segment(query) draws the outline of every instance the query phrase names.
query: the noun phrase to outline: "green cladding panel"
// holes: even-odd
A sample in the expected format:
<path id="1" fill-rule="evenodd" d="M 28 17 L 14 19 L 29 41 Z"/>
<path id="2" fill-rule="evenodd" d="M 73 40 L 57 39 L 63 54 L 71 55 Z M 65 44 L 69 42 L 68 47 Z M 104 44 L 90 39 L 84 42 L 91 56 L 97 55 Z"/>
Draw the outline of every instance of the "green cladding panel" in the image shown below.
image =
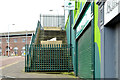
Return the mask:
<path id="1" fill-rule="evenodd" d="M 75 72 L 75 66 L 76 68 L 75 63 L 76 60 L 75 55 L 75 34 L 74 34 L 75 32 L 72 27 L 71 29 L 72 35 L 71 36 L 72 40 L 71 38 L 72 50 L 72 56 L 73 54 L 72 58 L 73 62 L 73 68 Z"/>
<path id="2" fill-rule="evenodd" d="M 90 64 L 93 64 L 92 57 L 93 56 L 92 51 L 92 41 L 91 30 L 91 26 L 89 26 L 89 27 L 83 34 L 80 38 L 77 43 L 79 44 L 77 44 L 78 46 L 78 76 L 81 78 L 93 78 L 93 74 L 92 65 Z"/>
<path id="3" fill-rule="evenodd" d="M 67 22 L 66 33 L 67 39 L 67 43 L 70 44 L 70 19 L 68 23 Z"/>

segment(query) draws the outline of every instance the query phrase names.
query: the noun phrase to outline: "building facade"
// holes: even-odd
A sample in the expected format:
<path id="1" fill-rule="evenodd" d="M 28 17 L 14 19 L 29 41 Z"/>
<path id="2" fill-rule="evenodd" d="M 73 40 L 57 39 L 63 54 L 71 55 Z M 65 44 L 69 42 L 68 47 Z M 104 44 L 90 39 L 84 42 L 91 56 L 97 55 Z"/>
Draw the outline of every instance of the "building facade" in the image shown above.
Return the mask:
<path id="1" fill-rule="evenodd" d="M 10 32 L 9 35 L 9 50 L 8 48 L 8 33 L 1 33 L 0 36 L 0 51 L 1 55 L 6 55 L 7 57 L 8 53 L 8 49 L 9 51 L 10 56 L 11 55 L 18 55 L 18 56 L 26 54 L 25 53 L 25 44 L 30 44 L 31 39 L 32 35 L 34 32 L 35 31 L 26 31 L 28 32 L 24 31 L 20 31 L 22 32 Z"/>
<path id="2" fill-rule="evenodd" d="M 74 71 L 76 75 L 77 76 L 81 78 L 94 78 L 94 77 L 99 75 L 100 73 L 101 72 L 96 72 L 99 74 L 94 75 L 97 70 L 99 71 L 101 69 L 99 68 L 95 70 L 95 66 L 94 61 L 95 61 L 94 52 L 95 54 L 94 48 L 95 50 L 94 45 L 94 30 L 93 30 L 95 25 L 94 24 L 94 18 L 95 20 L 93 13 L 94 15 L 94 10 L 96 3 L 94 2 L 89 2 L 86 0 L 82 1 L 78 0 L 80 1 L 76 1 L 75 6 L 76 6 L 75 10 L 73 10 L 69 11 L 69 16 L 66 24 L 66 28 L 68 44 L 71 44 L 73 48 L 72 49 L 72 53 L 73 63 Z M 99 61 L 100 61 L 99 59 L 98 61 L 98 62 L 95 63 L 100 63 Z"/>
<path id="3" fill-rule="evenodd" d="M 120 80 L 120 71 L 119 69 L 120 65 L 119 61 L 120 63 L 119 55 L 120 57 L 120 49 L 119 51 L 120 45 L 120 2 L 119 0 L 90 0 L 92 1 L 86 0 L 75 0 L 76 4 L 75 2 L 76 9 L 74 10 L 69 11 L 69 15 L 65 28 L 66 26 L 67 38 L 68 44 L 71 44 L 73 48 L 72 49 L 73 64 L 75 75 L 81 78 L 119 78 Z"/>
<path id="4" fill-rule="evenodd" d="M 120 0 L 107 0 L 104 2 L 102 2 L 99 0 L 97 4 L 98 4 L 99 8 L 99 12 L 100 12 L 98 16 L 99 16 L 99 25 L 100 33 L 101 37 L 100 35 L 101 40 L 100 38 L 101 46 L 101 59 L 102 57 L 101 64 L 101 77 L 104 78 L 116 78 L 120 79 L 120 68 L 119 70 L 120 64 L 120 57 L 119 59 L 120 53 L 120 49 L 119 51 L 120 47 Z"/>

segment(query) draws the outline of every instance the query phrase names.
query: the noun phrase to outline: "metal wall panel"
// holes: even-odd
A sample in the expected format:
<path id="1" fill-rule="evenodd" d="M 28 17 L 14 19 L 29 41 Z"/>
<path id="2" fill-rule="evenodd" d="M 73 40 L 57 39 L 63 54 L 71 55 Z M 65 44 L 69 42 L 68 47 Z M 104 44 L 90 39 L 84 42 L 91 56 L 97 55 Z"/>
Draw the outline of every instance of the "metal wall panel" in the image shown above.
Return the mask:
<path id="1" fill-rule="evenodd" d="M 118 29 L 118 70 L 119 68 L 118 73 L 118 77 L 120 80 L 120 68 L 119 70 L 120 66 L 120 24 L 119 22 Z"/>
<path id="2" fill-rule="evenodd" d="M 120 79 L 120 69 L 119 71 L 120 65 L 120 40 L 119 42 L 120 38 L 120 24 L 119 22 L 116 26 L 116 64 L 117 62 L 116 67 L 116 77 Z"/>
<path id="3" fill-rule="evenodd" d="M 105 49 L 104 47 L 105 51 L 105 56 L 104 57 L 105 61 L 104 66 L 105 64 L 105 76 L 104 74 L 105 78 L 116 78 L 116 77 L 115 73 L 116 75 L 115 69 L 116 65 L 115 58 L 116 54 L 115 49 L 115 27 L 114 29 L 115 25 L 114 27 L 105 27 Z"/>
<path id="4" fill-rule="evenodd" d="M 93 65 L 92 56 L 93 56 L 92 53 L 92 43 L 91 30 L 91 26 L 89 26 L 89 27 L 83 34 L 78 41 L 78 45 L 77 43 L 78 49 L 78 76 L 81 78 L 93 78 L 92 63 Z"/>

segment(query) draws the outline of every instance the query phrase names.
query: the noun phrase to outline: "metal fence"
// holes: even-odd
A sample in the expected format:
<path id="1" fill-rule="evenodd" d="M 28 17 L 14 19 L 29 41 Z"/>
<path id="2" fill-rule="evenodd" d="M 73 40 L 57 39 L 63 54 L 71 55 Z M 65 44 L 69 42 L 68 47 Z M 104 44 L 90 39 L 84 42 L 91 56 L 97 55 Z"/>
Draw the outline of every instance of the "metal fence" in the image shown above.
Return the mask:
<path id="1" fill-rule="evenodd" d="M 26 51 L 27 55 L 25 57 L 25 72 L 36 71 L 66 71 L 70 72 L 68 71 L 73 71 L 72 56 L 70 54 L 70 47 L 71 49 L 70 45 L 64 44 L 59 44 L 55 45 L 51 44 L 44 45 L 40 44 L 36 45 L 32 44 L 30 47 L 31 50 L 29 50 L 29 45 L 26 45 Z"/>
<path id="2" fill-rule="evenodd" d="M 65 21 L 64 18 L 66 17 L 59 15 L 40 15 L 40 20 L 42 27 L 59 27 L 64 28 Z"/>

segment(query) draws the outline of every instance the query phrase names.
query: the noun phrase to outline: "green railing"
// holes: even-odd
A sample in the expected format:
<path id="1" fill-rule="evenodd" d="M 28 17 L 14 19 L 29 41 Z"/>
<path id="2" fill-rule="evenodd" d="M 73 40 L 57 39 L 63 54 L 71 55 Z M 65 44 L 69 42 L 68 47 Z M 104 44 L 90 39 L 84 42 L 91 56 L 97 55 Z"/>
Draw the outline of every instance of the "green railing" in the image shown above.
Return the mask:
<path id="1" fill-rule="evenodd" d="M 31 52 L 31 47 L 35 42 L 35 40 L 37 36 L 38 29 L 41 29 L 41 25 L 39 21 L 38 20 L 37 27 L 35 32 L 36 33 L 32 35 L 31 41 L 29 47 L 26 43 L 25 48 L 26 46 L 25 51 L 26 55 L 25 53 L 25 58 L 29 55 L 30 57 L 34 54 L 30 54 Z M 25 59 L 25 64 L 25 66 L 27 62 L 28 64 L 28 61 L 30 61 Z M 28 58 L 27 57 L 27 59 L 28 59 Z"/>
<path id="2" fill-rule="evenodd" d="M 72 58 L 72 56 L 70 54 L 70 45 L 64 44 L 59 44 L 55 45 L 51 44 L 43 45 L 41 44 L 37 45 L 33 44 L 29 47 L 31 47 L 31 51 L 29 53 L 25 58 L 25 70 L 26 72 L 37 71 L 66 71 L 70 72 L 68 71 L 73 71 Z M 26 50 L 27 54 L 29 50 L 28 51 L 28 46 L 30 45 L 26 45 L 26 49 L 27 51 Z"/>
<path id="3" fill-rule="evenodd" d="M 36 36 L 38 31 L 41 27 L 41 25 L 39 21 L 38 20 L 37 27 L 35 32 L 36 33 L 32 35 L 31 43 L 30 42 L 29 51 L 30 53 L 31 49 L 31 45 L 33 45 L 35 42 L 35 40 L 37 36 Z"/>

